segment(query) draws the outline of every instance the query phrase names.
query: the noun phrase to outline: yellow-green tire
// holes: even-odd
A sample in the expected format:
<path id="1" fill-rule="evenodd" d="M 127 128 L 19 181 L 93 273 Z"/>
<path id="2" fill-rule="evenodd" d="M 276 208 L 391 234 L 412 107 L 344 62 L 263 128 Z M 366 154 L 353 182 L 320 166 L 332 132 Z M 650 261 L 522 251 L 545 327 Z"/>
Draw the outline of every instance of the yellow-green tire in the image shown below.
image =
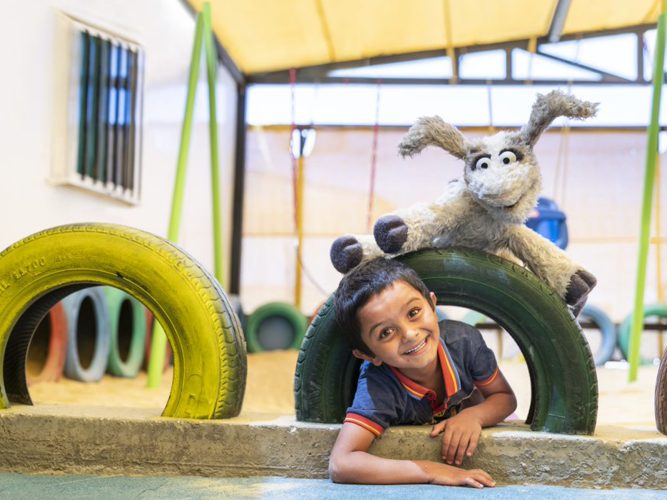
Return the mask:
<path id="1" fill-rule="evenodd" d="M 0 408 L 8 408 L 10 401 L 30 402 L 25 377 L 25 360 L 30 339 L 36 327 L 52 305 L 73 291 L 95 285 L 105 285 L 117 288 L 136 298 L 152 311 L 163 327 L 174 351 L 174 368 L 171 392 L 162 415 L 173 417 L 210 419 L 236 416 L 240 411 L 245 388 L 247 364 L 245 342 L 237 319 L 229 302 L 217 281 L 191 257 L 172 243 L 149 233 L 123 226 L 107 224 L 84 223 L 57 227 L 31 235 L 5 249 L 0 255 L 0 347 L 4 379 L 0 386 Z"/>

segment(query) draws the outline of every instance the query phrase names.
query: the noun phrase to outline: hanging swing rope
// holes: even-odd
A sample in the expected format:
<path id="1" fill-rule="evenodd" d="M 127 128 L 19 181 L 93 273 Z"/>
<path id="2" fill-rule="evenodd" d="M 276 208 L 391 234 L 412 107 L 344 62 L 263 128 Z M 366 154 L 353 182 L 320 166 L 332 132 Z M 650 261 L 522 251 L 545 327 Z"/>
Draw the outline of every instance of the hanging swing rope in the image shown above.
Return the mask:
<path id="1" fill-rule="evenodd" d="M 304 264 L 303 251 L 304 230 L 303 225 L 303 204 L 305 185 L 305 170 L 304 149 L 308 131 L 296 126 L 296 90 L 297 74 L 296 69 L 292 67 L 289 71 L 289 77 L 291 104 L 291 121 L 289 147 L 292 164 L 291 173 L 293 200 L 294 231 L 297 241 L 295 255 L 294 305 L 297 309 L 301 309 L 302 295 L 302 276 L 305 275 L 313 285 L 323 296 L 328 297 L 329 293 L 318 283 Z M 314 111 L 310 123 L 311 127 L 314 131 Z"/>
<path id="2" fill-rule="evenodd" d="M 372 230 L 373 211 L 375 196 L 375 183 L 376 177 L 377 157 L 379 128 L 379 121 L 381 80 L 378 79 L 376 91 L 376 99 L 375 120 L 373 130 L 370 173 L 369 192 L 366 229 L 369 234 Z"/>
<path id="3" fill-rule="evenodd" d="M 444 0 L 443 5 L 444 27 L 445 35 L 446 56 L 450 59 L 452 72 L 452 76 L 449 82 L 451 84 L 456 84 L 458 81 L 458 64 L 456 64 L 456 52 L 453 43 L 453 38 L 451 16 L 451 12 L 449 0 Z"/>
<path id="4" fill-rule="evenodd" d="M 486 84 L 487 96 L 487 104 L 489 119 L 489 124 L 488 128 L 489 134 L 495 134 L 496 128 L 494 124 L 493 107 L 493 102 L 491 85 L 491 81 L 487 80 Z"/>
<path id="5" fill-rule="evenodd" d="M 555 176 L 554 179 L 554 199 L 561 208 L 565 207 L 566 199 L 566 194 L 567 182 L 569 167 L 571 131 L 570 120 L 564 117 L 565 123 L 561 128 L 561 140 L 559 145 Z M 580 56 L 581 40 L 581 36 L 577 36 L 577 40 L 574 61 L 579 62 Z M 569 76 L 567 86 L 567 92 L 569 96 L 572 91 L 573 79 L 572 75 Z"/>
<path id="6" fill-rule="evenodd" d="M 488 131 L 489 135 L 496 133 L 493 110 L 493 97 L 492 95 L 491 80 L 486 80 L 487 105 L 489 120 Z M 499 325 L 496 330 L 497 352 L 497 359 L 502 359 L 504 354 L 504 346 L 503 342 L 504 334 L 504 330 Z"/>
<path id="7" fill-rule="evenodd" d="M 303 149 L 305 140 L 304 131 L 296 127 L 295 97 L 296 83 L 296 69 L 292 67 L 289 71 L 289 76 L 291 99 L 291 122 L 290 139 L 289 143 L 290 147 L 290 154 L 292 162 L 292 180 L 294 225 L 294 229 L 297 240 L 295 258 L 294 305 L 299 310 L 301 305 L 302 285 L 302 258 L 303 236 L 303 214 L 304 164 Z"/>
<path id="8" fill-rule="evenodd" d="M 296 85 L 296 69 L 292 67 L 289 71 L 290 97 L 291 113 L 291 123 L 289 143 L 289 150 L 292 163 L 291 173 L 292 177 L 292 183 L 293 205 L 294 209 L 293 214 L 293 220 L 295 231 L 296 233 L 297 219 L 296 211 L 297 201 L 297 176 L 298 162 L 297 157 L 294 152 L 295 150 L 295 136 L 294 132 L 296 129 L 295 95 Z"/>

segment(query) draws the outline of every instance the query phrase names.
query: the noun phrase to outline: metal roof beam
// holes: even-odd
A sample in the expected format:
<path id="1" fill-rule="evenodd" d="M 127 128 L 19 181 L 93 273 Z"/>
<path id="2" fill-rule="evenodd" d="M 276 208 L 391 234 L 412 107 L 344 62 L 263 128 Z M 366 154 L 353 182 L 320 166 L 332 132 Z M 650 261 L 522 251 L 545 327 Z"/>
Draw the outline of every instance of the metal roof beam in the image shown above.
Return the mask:
<path id="1" fill-rule="evenodd" d="M 570 5 L 571 0 L 559 0 L 553 15 L 548 35 L 549 42 L 554 43 L 559 41 L 566 20 Z"/>
<path id="2" fill-rule="evenodd" d="M 386 56 L 381 56 L 370 58 L 309 66 L 297 68 L 299 81 L 305 78 L 309 81 L 314 81 L 317 77 L 321 82 L 330 79 L 328 73 L 333 70 L 362 67 L 432 58 L 446 56 L 444 49 L 437 49 L 424 51 Z M 642 33 L 647 30 L 656 28 L 654 24 L 644 24 L 627 28 L 606 30 L 581 34 L 569 34 L 560 37 L 560 41 L 565 41 L 590 38 L 628 33 Z M 514 48 L 528 49 L 529 40 L 518 40 L 509 42 L 459 47 L 455 48 L 457 56 L 462 56 L 466 54 L 494 50 L 503 50 Z M 289 68 L 267 72 L 251 73 L 246 75 L 248 84 L 274 83 L 286 81 Z M 537 40 L 538 45 L 549 43 L 548 37 L 542 37 Z M 384 83 L 389 79 L 382 78 Z M 284 78 L 279 78 L 282 73 Z"/>
<path id="3" fill-rule="evenodd" d="M 297 83 L 302 84 L 306 83 L 323 84 L 361 84 L 374 85 L 381 81 L 383 86 L 392 85 L 443 85 L 454 84 L 450 78 L 416 78 L 412 77 L 396 78 L 361 77 L 345 77 L 319 76 L 310 74 L 298 75 Z M 524 84 L 537 85 L 638 85 L 647 85 L 645 81 L 626 80 L 619 77 L 615 80 L 610 79 L 592 80 L 568 79 L 516 79 L 512 78 L 496 79 L 468 79 L 459 77 L 455 84 L 460 85 L 520 85 Z M 250 84 L 289 84 L 289 78 L 285 75 L 277 74 L 257 82 L 250 81 Z"/>
<path id="4" fill-rule="evenodd" d="M 601 76 L 601 81 L 605 83 L 611 82 L 616 83 L 643 83 L 636 80 L 631 80 L 605 71 L 582 63 L 543 52 L 538 49 L 537 54 L 543 57 L 580 69 L 596 73 Z"/>

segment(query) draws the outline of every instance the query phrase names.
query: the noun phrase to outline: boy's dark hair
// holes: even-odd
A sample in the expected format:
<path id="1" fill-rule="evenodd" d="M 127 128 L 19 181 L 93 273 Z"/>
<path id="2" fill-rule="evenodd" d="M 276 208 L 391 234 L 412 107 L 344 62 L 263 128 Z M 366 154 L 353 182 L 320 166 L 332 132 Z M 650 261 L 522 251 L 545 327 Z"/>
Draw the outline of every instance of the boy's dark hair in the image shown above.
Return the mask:
<path id="1" fill-rule="evenodd" d="M 372 296 L 380 293 L 397 281 L 403 281 L 421 293 L 432 307 L 436 307 L 431 301 L 428 288 L 413 269 L 396 260 L 379 257 L 361 264 L 343 277 L 334 295 L 334 306 L 336 319 L 345 334 L 354 348 L 370 356 L 375 356 L 361 338 L 360 324 L 357 315 L 358 310 L 366 304 Z"/>

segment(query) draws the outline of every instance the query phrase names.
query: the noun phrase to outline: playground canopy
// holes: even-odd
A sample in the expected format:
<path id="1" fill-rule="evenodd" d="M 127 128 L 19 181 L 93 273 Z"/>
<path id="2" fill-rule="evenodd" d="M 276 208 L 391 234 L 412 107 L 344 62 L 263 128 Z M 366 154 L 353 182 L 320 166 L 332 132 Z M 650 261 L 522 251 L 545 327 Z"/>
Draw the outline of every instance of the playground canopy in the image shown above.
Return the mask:
<path id="1" fill-rule="evenodd" d="M 660 10 L 660 0 L 370 0 L 210 0 L 213 18 L 213 29 L 220 43 L 243 75 L 252 75 L 294 68 L 359 61 L 390 56 L 411 55 L 440 50 L 444 51 L 475 46 L 493 45 L 522 40 L 554 41 L 563 36 L 623 30 L 655 23 Z M 199 12 L 205 0 L 187 0 Z"/>

